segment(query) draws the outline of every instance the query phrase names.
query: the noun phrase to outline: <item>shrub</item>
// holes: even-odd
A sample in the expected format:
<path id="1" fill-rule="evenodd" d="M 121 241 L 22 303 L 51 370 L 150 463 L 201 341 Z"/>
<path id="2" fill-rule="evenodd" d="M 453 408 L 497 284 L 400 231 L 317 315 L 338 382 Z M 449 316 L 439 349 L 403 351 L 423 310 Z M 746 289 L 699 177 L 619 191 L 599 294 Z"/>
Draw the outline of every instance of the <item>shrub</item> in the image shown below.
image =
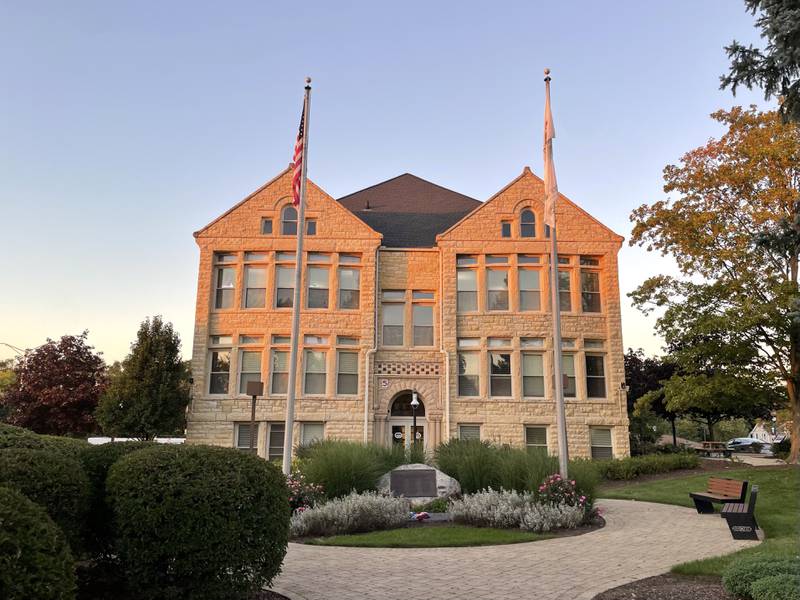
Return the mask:
<path id="1" fill-rule="evenodd" d="M 600 475 L 597 468 L 597 462 L 587 459 L 576 459 L 570 461 L 568 467 L 568 474 L 570 478 L 576 482 L 576 489 L 583 495 L 587 497 L 587 504 L 591 506 L 596 496 L 596 490 L 600 480 Z"/>
<path id="2" fill-rule="evenodd" d="M 760 579 L 774 575 L 785 575 L 796 574 L 800 569 L 800 561 L 796 558 L 775 558 L 756 556 L 739 559 L 729 565 L 723 573 L 722 580 L 725 589 L 732 595 L 738 598 L 752 599 L 751 585 Z"/>
<path id="3" fill-rule="evenodd" d="M 538 485 L 549 475 L 558 471 L 558 461 L 556 457 L 548 456 L 545 452 L 516 448 L 507 445 L 497 448 L 498 458 L 499 487 L 510 490 L 527 491 L 535 490 Z"/>
<path id="4" fill-rule="evenodd" d="M 585 511 L 592 507 L 587 502 L 589 498 L 577 490 L 576 481 L 563 479 L 560 474 L 556 473 L 546 478 L 542 484 L 538 487 L 536 496 L 538 501 L 544 504 L 556 506 L 557 505 L 576 506 L 581 508 Z"/>
<path id="5" fill-rule="evenodd" d="M 439 469 L 459 481 L 463 493 L 474 493 L 487 488 L 499 488 L 501 484 L 500 477 L 500 459 L 498 449 L 488 442 L 476 440 L 464 440 L 452 439 L 437 447 L 435 453 L 435 461 Z"/>
<path id="6" fill-rule="evenodd" d="M 48 435 L 41 435 L 29 430 L 0 422 L 0 449 L 11 448 L 24 448 L 45 450 L 49 449 L 61 454 L 77 457 L 89 445 L 85 440 L 67 437 Z"/>
<path id="7" fill-rule="evenodd" d="M 409 504 L 406 499 L 393 497 L 371 492 L 360 494 L 354 492 L 344 497 L 335 499 L 320 506 L 295 513 L 291 520 L 291 532 L 293 537 L 314 536 L 323 536 L 364 532 L 401 527 L 409 521 Z"/>
<path id="8" fill-rule="evenodd" d="M 106 480 L 109 469 L 121 457 L 137 450 L 154 446 L 153 442 L 113 442 L 100 445 L 87 445 L 80 454 L 81 463 L 90 483 L 90 495 L 89 510 L 86 521 L 85 540 L 87 548 L 95 553 L 109 553 L 112 539 L 110 533 L 112 525 L 112 514 L 106 498 Z"/>
<path id="9" fill-rule="evenodd" d="M 16 489 L 44 508 L 55 522 L 64 532 L 74 552 L 78 552 L 82 546 L 82 536 L 90 495 L 89 481 L 80 464 L 76 459 L 58 453 L 52 450 L 42 450 L 23 448 L 9 448 L 0 451 L 0 480 L 4 485 Z"/>
<path id="10" fill-rule="evenodd" d="M 73 559 L 63 534 L 43 508 L 16 491 L 8 488 L 0 488 L 0 586 L 0 597 L 9 600 L 67 600 L 75 597 L 75 580 Z"/>
<path id="11" fill-rule="evenodd" d="M 696 468 L 699 464 L 699 459 L 695 453 L 682 452 L 673 454 L 658 454 L 617 459 L 596 462 L 598 472 L 603 479 L 616 480 L 631 480 L 643 475 L 662 473 L 678 469 Z"/>
<path id="12" fill-rule="evenodd" d="M 343 497 L 352 491 L 361 492 L 376 489 L 378 479 L 387 471 L 398 465 L 387 466 L 386 459 L 390 455 L 377 446 L 338 440 L 325 440 L 313 444 L 307 448 L 302 457 L 301 468 L 307 480 L 322 485 L 328 498 Z"/>
<path id="13" fill-rule="evenodd" d="M 308 482 L 305 476 L 301 473 L 296 473 L 291 475 L 287 479 L 287 484 L 289 492 L 289 501 L 292 513 L 299 509 L 306 509 L 311 508 L 324 501 L 324 489 L 321 485 Z"/>
<path id="14" fill-rule="evenodd" d="M 800 600 L 800 575 L 796 574 L 771 575 L 757 580 L 750 587 L 751 596 L 753 600 Z"/>
<path id="15" fill-rule="evenodd" d="M 412 505 L 411 509 L 416 512 L 443 513 L 448 512 L 450 499 L 445 497 L 439 497 L 425 503 L 417 504 Z"/>
<path id="16" fill-rule="evenodd" d="M 251 454 L 218 447 L 161 445 L 125 455 L 110 468 L 106 484 L 108 499 L 113 511 L 115 534 L 114 546 L 119 555 L 131 592 L 142 598 L 171 598 L 222 599 L 246 597 L 270 583 L 278 573 L 286 552 L 289 523 L 288 491 L 285 479 L 279 469 Z"/>
<path id="17" fill-rule="evenodd" d="M 450 512 L 454 521 L 474 526 L 504 528 L 516 528 L 527 531 L 544 532 L 562 528 L 575 528 L 583 521 L 585 514 L 583 506 L 569 506 L 563 503 L 555 504 L 538 503 L 532 492 L 496 491 L 488 490 L 465 496 L 461 499 L 450 501 Z"/>
<path id="18" fill-rule="evenodd" d="M 780 441 L 772 445 L 773 456 L 785 460 L 788 456 L 790 451 L 791 443 L 791 439 L 788 435 Z"/>

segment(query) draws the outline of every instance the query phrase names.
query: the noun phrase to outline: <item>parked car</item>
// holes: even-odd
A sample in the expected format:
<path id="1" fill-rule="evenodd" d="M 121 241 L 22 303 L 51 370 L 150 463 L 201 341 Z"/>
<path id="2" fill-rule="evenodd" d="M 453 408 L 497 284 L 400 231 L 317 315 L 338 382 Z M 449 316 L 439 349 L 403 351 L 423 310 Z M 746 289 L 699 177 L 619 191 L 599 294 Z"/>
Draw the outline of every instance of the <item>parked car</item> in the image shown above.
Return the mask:
<path id="1" fill-rule="evenodd" d="M 743 452 L 762 453 L 767 454 L 771 453 L 771 444 L 755 438 L 745 437 L 730 439 L 726 445 L 727 449 L 736 452 Z"/>

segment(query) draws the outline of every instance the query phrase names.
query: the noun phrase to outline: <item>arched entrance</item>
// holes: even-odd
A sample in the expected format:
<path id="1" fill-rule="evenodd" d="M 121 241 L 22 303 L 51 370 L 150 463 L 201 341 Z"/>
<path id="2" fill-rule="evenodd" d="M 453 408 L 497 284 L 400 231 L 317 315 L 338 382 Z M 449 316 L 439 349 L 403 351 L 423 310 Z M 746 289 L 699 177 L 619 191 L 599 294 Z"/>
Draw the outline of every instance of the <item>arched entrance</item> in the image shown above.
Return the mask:
<path id="1" fill-rule="evenodd" d="M 389 426 L 390 443 L 400 445 L 406 448 L 410 448 L 412 440 L 424 447 L 426 438 L 425 432 L 427 424 L 424 404 L 420 395 L 416 394 L 419 405 L 414 411 L 412 404 L 415 392 L 408 389 L 396 395 L 390 405 L 388 422 Z M 413 432 L 414 427 L 414 416 L 416 416 L 416 428 Z"/>

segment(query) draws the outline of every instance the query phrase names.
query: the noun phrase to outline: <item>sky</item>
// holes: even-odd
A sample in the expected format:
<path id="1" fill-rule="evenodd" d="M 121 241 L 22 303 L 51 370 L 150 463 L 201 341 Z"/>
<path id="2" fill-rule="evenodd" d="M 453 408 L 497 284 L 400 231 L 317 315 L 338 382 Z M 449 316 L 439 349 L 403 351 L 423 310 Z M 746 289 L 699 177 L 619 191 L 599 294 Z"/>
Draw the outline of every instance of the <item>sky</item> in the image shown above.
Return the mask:
<path id="1" fill-rule="evenodd" d="M 0 359 L 15 354 L 3 343 L 27 349 L 63 335 L 89 330 L 89 340 L 108 362 L 123 359 L 142 319 L 158 313 L 176 325 L 187 358 L 191 348 L 199 252 L 191 234 L 272 178 L 289 164 L 299 116 L 305 75 L 313 78 L 308 176 L 335 198 L 407 172 L 483 201 L 529 166 L 542 172 L 543 67 L 552 69 L 552 101 L 557 137 L 553 147 L 560 191 L 618 233 L 629 239 L 631 209 L 665 198 L 661 169 L 723 131 L 708 114 L 740 103 L 771 107 L 758 91 L 719 91 L 719 77 L 728 69 L 723 47 L 732 40 L 760 43 L 751 17 L 737 0 L 521 2 L 324 2 L 204 1 L 58 2 L 0 0 L 0 239 L 6 262 L 0 290 Z M 652 274 L 675 272 L 673 262 L 626 243 L 619 255 L 624 345 L 660 354 L 662 342 L 653 331 L 655 320 L 631 307 L 627 294 Z"/>

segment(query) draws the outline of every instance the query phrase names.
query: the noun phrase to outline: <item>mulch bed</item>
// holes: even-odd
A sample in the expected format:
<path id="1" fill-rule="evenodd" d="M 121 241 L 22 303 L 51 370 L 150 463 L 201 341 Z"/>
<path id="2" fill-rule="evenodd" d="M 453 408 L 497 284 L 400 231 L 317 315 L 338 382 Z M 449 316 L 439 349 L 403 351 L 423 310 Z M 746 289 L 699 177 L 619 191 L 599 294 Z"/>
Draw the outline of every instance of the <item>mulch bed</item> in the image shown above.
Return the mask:
<path id="1" fill-rule="evenodd" d="M 592 600 L 733 600 L 733 597 L 726 593 L 718 577 L 704 576 L 694 576 L 690 577 L 671 574 L 666 574 L 640 580 L 611 589 L 595 596 Z"/>

